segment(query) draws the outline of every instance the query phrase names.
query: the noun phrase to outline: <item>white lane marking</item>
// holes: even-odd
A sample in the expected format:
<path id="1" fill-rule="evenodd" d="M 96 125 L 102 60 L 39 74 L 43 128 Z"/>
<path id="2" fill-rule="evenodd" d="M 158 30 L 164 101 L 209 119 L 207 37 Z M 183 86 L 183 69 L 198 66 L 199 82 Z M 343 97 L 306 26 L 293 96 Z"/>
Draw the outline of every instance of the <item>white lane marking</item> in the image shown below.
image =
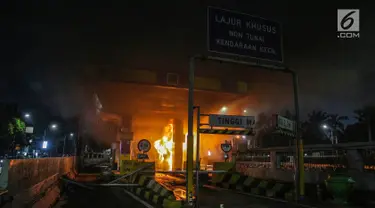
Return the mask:
<path id="1" fill-rule="evenodd" d="M 141 199 L 137 196 L 130 192 L 126 190 L 123 190 L 123 191 L 134 199 L 136 200 L 148 208 L 154 208 L 153 206 L 149 204 L 145 201 Z"/>

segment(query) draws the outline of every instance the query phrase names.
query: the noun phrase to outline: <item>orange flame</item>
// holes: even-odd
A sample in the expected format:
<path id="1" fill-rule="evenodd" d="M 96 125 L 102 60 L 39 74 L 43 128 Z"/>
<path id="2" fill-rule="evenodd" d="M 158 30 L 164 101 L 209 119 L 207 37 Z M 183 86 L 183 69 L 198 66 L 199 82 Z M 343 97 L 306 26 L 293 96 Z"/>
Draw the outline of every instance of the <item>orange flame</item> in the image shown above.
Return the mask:
<path id="1" fill-rule="evenodd" d="M 158 153 L 159 160 L 159 164 L 161 164 L 163 169 L 170 170 L 172 170 L 173 158 L 173 148 L 174 144 L 173 139 L 173 124 L 168 124 L 164 129 L 164 134 L 162 138 L 162 139 L 157 140 L 154 142 L 154 146 Z M 163 164 L 167 163 L 167 167 Z"/>

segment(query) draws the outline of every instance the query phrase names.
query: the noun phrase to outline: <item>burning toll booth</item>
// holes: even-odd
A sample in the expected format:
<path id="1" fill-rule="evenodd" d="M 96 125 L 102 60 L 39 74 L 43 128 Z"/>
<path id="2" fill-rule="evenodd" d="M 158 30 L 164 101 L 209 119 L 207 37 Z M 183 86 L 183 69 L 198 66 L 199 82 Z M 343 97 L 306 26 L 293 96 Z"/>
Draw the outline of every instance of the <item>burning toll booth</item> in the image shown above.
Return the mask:
<path id="1" fill-rule="evenodd" d="M 143 139 L 149 140 L 152 146 L 148 153 L 149 161 L 155 161 L 157 169 L 164 170 L 170 170 L 183 169 L 186 156 L 187 111 L 188 97 L 188 90 L 181 88 L 114 82 L 102 82 L 96 86 L 96 92 L 102 105 L 102 111 L 111 114 L 115 114 L 122 118 L 127 118 L 126 123 L 131 123 L 126 131 L 131 132 L 129 159 L 136 159 L 139 152 L 137 145 L 140 140 Z M 239 94 L 224 93 L 218 92 L 196 90 L 195 95 L 195 103 L 201 107 L 201 112 L 206 114 L 218 112 L 222 106 L 231 104 L 238 100 L 248 105 L 255 104 L 253 98 Z M 223 156 L 219 145 L 224 141 L 232 138 L 232 135 L 201 135 L 201 141 L 200 150 L 202 159 L 208 161 L 222 160 Z M 227 112 L 234 114 L 241 113 L 242 109 L 238 107 L 239 112 Z M 115 140 L 120 141 L 120 137 Z M 196 131 L 194 136 L 196 139 Z"/>
<path id="2" fill-rule="evenodd" d="M 177 119 L 170 119 L 168 123 L 164 128 L 163 133 L 163 137 L 162 135 L 161 139 L 154 140 L 153 145 L 158 155 L 156 168 L 162 170 L 170 170 L 177 169 L 181 168 L 181 166 L 183 159 L 183 145 L 184 141 L 183 126 L 181 120 Z"/>

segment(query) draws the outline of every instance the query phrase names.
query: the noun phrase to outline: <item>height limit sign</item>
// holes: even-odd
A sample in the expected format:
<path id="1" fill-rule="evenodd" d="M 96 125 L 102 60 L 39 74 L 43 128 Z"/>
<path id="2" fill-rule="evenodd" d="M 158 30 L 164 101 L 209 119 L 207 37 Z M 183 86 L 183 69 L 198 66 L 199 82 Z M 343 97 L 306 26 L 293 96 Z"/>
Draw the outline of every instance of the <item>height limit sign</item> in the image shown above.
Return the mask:
<path id="1" fill-rule="evenodd" d="M 207 33 L 208 37 L 208 51 L 213 52 L 231 55 L 241 56 L 278 62 L 283 62 L 282 45 L 282 33 L 280 24 L 275 22 L 258 17 L 256 17 L 241 13 L 217 8 L 209 7 L 208 10 L 208 29 Z"/>

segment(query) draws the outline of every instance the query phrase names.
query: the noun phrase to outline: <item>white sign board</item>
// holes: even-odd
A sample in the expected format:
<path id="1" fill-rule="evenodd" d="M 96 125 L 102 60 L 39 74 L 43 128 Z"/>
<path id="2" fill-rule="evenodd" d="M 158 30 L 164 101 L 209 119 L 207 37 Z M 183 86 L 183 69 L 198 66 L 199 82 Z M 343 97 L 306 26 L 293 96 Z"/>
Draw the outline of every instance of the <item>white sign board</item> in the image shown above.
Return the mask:
<path id="1" fill-rule="evenodd" d="M 26 127 L 25 129 L 25 133 L 32 134 L 33 132 L 33 127 Z"/>
<path id="2" fill-rule="evenodd" d="M 253 116 L 242 116 L 228 115 L 224 115 L 210 114 L 209 117 L 209 125 L 213 127 L 223 127 L 242 128 L 251 128 L 255 123 L 255 117 Z"/>
<path id="3" fill-rule="evenodd" d="M 293 121 L 284 117 L 283 117 L 279 115 L 277 115 L 276 125 L 277 127 L 285 130 L 294 131 L 295 129 L 295 121 Z"/>

